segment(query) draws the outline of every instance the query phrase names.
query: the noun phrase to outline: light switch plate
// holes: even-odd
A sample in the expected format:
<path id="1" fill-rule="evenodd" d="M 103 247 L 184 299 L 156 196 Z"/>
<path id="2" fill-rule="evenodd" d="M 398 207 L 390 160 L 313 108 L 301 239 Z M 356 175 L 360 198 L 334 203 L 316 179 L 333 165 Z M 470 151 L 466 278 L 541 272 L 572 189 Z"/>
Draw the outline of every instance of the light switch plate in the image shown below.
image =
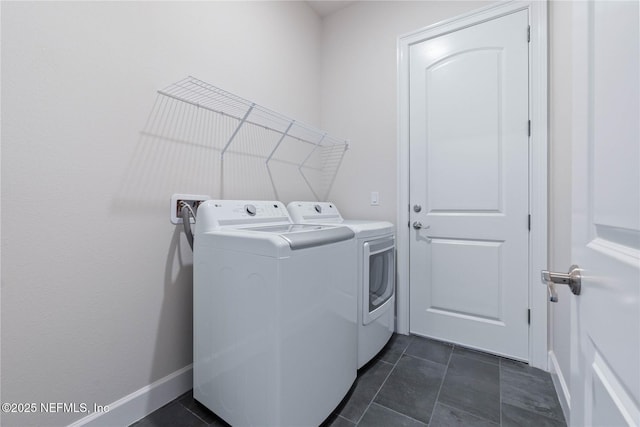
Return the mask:
<path id="1" fill-rule="evenodd" d="M 370 195 L 370 202 L 371 206 L 378 206 L 379 204 L 379 193 L 376 191 L 372 191 Z"/>

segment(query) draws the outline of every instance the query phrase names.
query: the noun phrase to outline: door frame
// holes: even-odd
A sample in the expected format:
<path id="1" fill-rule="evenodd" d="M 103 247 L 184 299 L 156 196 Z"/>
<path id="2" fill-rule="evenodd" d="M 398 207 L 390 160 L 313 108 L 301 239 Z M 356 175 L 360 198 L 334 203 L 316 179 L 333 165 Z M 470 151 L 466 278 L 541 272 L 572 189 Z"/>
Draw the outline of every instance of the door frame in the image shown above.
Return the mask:
<path id="1" fill-rule="evenodd" d="M 410 329 L 409 304 L 410 293 L 409 278 L 409 247 L 410 241 L 409 210 L 409 49 L 411 45 L 474 25 L 522 10 L 528 10 L 530 30 L 529 101 L 531 132 L 529 151 L 529 212 L 531 216 L 531 227 L 529 239 L 529 264 L 528 279 L 530 317 L 529 340 L 529 365 L 548 370 L 547 316 L 548 308 L 546 287 L 541 284 L 539 272 L 547 267 L 548 197 L 547 183 L 548 119 L 547 88 L 547 1 L 516 0 L 507 2 L 500 2 L 457 17 L 434 24 L 398 38 L 398 168 L 397 285 L 396 289 L 397 311 L 397 333 L 408 334 Z"/>

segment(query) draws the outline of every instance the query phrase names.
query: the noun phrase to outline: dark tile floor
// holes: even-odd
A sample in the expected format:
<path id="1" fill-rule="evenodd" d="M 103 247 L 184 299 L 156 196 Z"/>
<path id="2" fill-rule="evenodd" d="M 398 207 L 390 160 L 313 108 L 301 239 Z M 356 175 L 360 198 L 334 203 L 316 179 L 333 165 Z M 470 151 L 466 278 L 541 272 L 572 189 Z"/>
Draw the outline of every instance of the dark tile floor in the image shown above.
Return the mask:
<path id="1" fill-rule="evenodd" d="M 383 427 L 417 426 L 522 427 L 552 427 L 567 426 L 549 374 L 519 362 L 416 336 L 394 335 L 388 344 L 373 361 L 359 370 L 357 379 L 345 398 L 325 422 L 324 427 L 378 426 Z M 188 392 L 134 424 L 135 427 L 192 426 L 227 426 L 227 424 L 193 399 L 192 393 Z"/>

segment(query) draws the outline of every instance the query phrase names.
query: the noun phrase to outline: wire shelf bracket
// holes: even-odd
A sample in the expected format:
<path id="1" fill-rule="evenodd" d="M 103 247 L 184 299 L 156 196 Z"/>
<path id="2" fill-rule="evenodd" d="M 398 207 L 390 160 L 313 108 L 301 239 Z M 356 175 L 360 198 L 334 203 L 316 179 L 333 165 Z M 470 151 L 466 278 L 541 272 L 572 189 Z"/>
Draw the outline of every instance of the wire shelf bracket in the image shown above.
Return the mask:
<path id="1" fill-rule="evenodd" d="M 317 200 L 321 200 L 320 199 L 317 194 L 313 188 L 308 178 L 304 173 L 302 169 L 306 164 L 309 159 L 314 153 L 318 147 L 322 142 L 325 138 L 327 134 L 325 132 L 315 146 L 298 167 L 298 170 L 301 175 L 311 191 L 314 195 Z"/>
<path id="2" fill-rule="evenodd" d="M 279 200 L 279 196 L 277 190 L 273 177 L 269 163 L 273 157 L 278 148 L 288 134 L 295 122 L 295 120 L 292 120 L 287 128 L 278 141 L 276 145 L 271 152 L 268 157 L 265 161 L 265 164 L 276 199 Z"/>

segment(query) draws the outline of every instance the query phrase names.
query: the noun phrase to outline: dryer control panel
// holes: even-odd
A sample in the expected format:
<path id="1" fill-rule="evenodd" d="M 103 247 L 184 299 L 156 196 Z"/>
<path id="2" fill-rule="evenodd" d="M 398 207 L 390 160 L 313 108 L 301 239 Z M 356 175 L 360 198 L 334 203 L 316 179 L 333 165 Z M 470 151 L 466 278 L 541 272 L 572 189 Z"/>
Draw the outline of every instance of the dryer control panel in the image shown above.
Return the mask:
<path id="1" fill-rule="evenodd" d="M 310 223 L 314 221 L 342 223 L 343 219 L 335 205 L 330 202 L 321 202 L 295 201 L 288 204 L 287 209 L 294 223 Z"/>

